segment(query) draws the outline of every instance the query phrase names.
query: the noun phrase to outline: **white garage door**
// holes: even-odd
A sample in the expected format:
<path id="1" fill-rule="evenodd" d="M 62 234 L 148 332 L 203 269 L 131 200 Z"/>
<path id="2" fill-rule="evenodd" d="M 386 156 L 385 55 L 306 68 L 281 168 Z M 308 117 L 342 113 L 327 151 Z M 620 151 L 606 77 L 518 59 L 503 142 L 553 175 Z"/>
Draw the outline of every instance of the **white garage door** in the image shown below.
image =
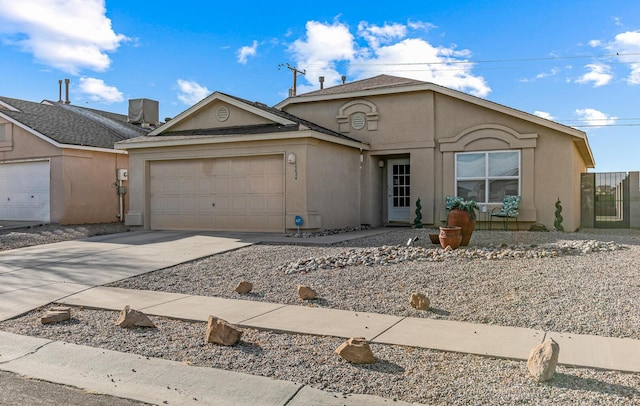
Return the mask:
<path id="1" fill-rule="evenodd" d="M 208 230 L 231 231 L 259 231 L 280 232 L 284 231 L 284 160 L 282 155 L 165 161 L 151 162 L 150 167 L 150 228 L 158 230 Z"/>
<path id="2" fill-rule="evenodd" d="M 0 164 L 0 220 L 18 220 L 50 222 L 50 174 L 49 161 L 30 162 L 10 163 Z"/>

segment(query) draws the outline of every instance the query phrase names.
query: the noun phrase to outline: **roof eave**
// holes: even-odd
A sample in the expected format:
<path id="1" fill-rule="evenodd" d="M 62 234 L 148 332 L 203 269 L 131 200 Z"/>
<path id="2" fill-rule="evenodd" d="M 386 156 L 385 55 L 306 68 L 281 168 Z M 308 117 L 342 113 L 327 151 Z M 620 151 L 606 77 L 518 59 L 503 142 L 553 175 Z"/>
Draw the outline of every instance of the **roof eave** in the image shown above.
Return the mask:
<path id="1" fill-rule="evenodd" d="M 362 150 L 369 150 L 370 146 L 368 144 L 340 138 L 310 130 L 303 130 L 301 131 L 269 134 L 267 138 L 262 134 L 258 135 L 254 134 L 248 135 L 222 136 L 188 136 L 178 139 L 174 138 L 169 140 L 158 140 L 162 137 L 156 137 L 153 140 L 127 141 L 120 143 L 116 143 L 115 148 L 119 150 L 124 150 L 154 148 L 183 146 L 194 145 L 202 145 L 219 144 L 233 142 L 243 142 L 292 139 L 309 138 L 313 138 Z"/>
<path id="2" fill-rule="evenodd" d="M 203 108 L 215 100 L 219 100 L 239 108 L 250 112 L 280 124 L 287 125 L 295 124 L 295 123 L 282 117 L 276 115 L 243 102 L 239 100 L 216 91 L 197 103 L 180 113 L 174 118 L 149 133 L 148 136 L 154 136 L 163 133 L 190 116 L 194 113 Z"/>

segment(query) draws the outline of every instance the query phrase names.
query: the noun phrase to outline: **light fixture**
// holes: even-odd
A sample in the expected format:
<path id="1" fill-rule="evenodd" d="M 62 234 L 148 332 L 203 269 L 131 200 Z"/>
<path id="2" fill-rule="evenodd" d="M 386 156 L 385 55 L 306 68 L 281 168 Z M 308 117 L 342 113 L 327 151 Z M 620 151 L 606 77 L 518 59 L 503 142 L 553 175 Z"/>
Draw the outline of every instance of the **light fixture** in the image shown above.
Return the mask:
<path id="1" fill-rule="evenodd" d="M 385 164 L 385 161 L 383 160 L 379 160 L 378 163 L 378 167 L 380 168 L 384 168 Z"/>
<path id="2" fill-rule="evenodd" d="M 287 158 L 287 162 L 290 164 L 295 164 L 296 162 L 296 155 L 294 153 L 290 153 Z"/>

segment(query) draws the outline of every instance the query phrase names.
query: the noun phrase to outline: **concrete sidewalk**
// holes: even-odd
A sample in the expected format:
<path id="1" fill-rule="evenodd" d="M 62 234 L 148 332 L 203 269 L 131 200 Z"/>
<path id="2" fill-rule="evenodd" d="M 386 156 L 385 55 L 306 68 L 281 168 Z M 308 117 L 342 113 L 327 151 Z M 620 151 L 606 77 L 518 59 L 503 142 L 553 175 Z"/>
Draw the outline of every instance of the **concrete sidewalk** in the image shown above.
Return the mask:
<path id="1" fill-rule="evenodd" d="M 396 401 L 368 395 L 345 395 L 321 391 L 301 384 L 211 368 L 189 366 L 182 363 L 60 342 L 0 332 L 0 369 L 41 380 L 82 388 L 90 391 L 154 404 L 187 405 L 228 405 L 267 406 L 346 405 L 350 406 L 363 405 L 379 406 L 386 405 L 409 405 L 409 403 Z"/>
<path id="2" fill-rule="evenodd" d="M 332 336 L 346 338 L 361 336 L 373 343 L 409 346 L 527 361 L 531 349 L 549 336 L 560 344 L 559 364 L 577 367 L 586 367 L 636 373 L 640 372 L 640 340 L 552 332 L 523 328 L 469 323 L 423 318 L 413 318 L 388 315 L 253 301 L 104 287 L 98 287 L 61 299 L 62 304 L 121 311 L 125 304 L 151 315 L 206 322 L 210 314 L 242 327 L 290 333 Z"/>
<path id="3" fill-rule="evenodd" d="M 171 231 L 141 231 L 107 235 L 17 249 L 0 252 L 0 321 L 12 318 L 70 295 L 91 288 L 182 263 L 259 243 L 328 245 L 348 240 L 387 232 L 391 230 L 382 228 L 311 238 L 293 238 L 278 234 L 240 233 L 202 233 Z"/>
<path id="4" fill-rule="evenodd" d="M 36 246 L 0 252 L 0 321 L 18 316 L 33 309 L 61 299 L 67 296 L 90 288 L 181 263 L 254 244 L 256 241 L 244 240 L 236 238 L 181 232 L 129 232 Z"/>

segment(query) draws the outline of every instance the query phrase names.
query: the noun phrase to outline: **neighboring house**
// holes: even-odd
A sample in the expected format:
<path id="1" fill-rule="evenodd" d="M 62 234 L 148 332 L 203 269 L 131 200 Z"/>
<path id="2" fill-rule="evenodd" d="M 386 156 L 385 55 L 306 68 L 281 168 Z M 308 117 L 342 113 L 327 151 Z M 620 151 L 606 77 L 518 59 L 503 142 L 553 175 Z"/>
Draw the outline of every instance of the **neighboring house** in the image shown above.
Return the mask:
<path id="1" fill-rule="evenodd" d="M 485 210 L 499 206 L 505 194 L 516 194 L 522 197 L 519 221 L 522 227 L 539 222 L 553 229 L 555 203 L 558 198 L 562 201 L 565 230 L 576 230 L 580 224 L 580 174 L 595 166 L 585 132 L 504 106 L 430 83 L 386 75 L 382 75 L 289 98 L 273 107 L 215 92 L 146 136 L 119 142 L 115 147 L 129 151 L 130 161 L 130 208 L 126 217 L 127 224 L 152 229 L 228 230 L 237 231 L 282 231 L 296 229 L 296 217 L 303 220 L 300 229 L 313 230 L 362 225 L 410 224 L 415 216 L 415 200 L 421 199 L 423 224 L 438 226 L 445 222 L 444 200 L 446 195 L 458 195 L 478 201 Z M 482 211 L 479 221 L 487 221 L 487 212 Z"/>
<path id="2" fill-rule="evenodd" d="M 127 204 L 118 191 L 117 169 L 128 169 L 128 157 L 126 152 L 112 148 L 116 142 L 146 134 L 151 130 L 126 122 L 128 116 L 75 106 L 62 102 L 45 101 L 38 103 L 0 96 L 0 220 L 19 220 L 66 224 L 98 223 L 119 221 L 120 207 Z"/>

